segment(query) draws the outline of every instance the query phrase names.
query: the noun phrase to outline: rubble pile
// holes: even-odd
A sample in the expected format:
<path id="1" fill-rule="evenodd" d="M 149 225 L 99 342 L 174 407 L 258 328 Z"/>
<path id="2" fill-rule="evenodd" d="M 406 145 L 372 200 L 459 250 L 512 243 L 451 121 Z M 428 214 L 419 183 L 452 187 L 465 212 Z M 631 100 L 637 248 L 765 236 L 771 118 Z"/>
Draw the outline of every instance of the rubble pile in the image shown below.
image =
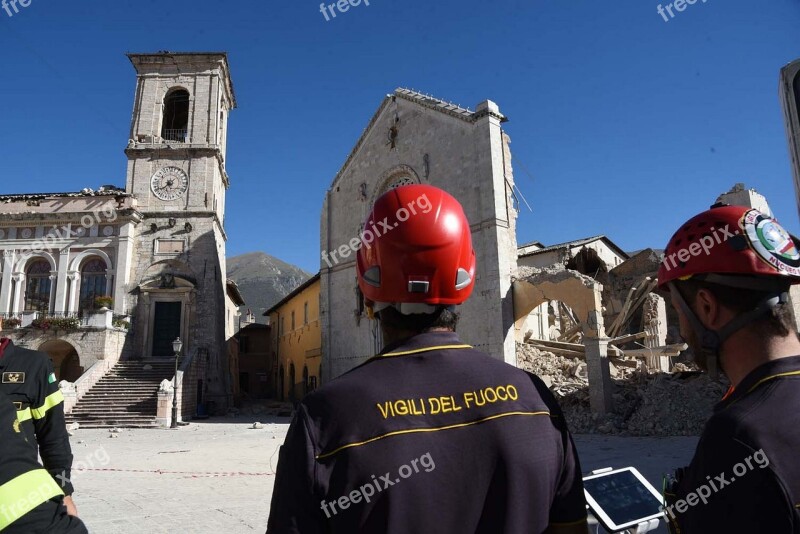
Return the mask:
<path id="1" fill-rule="evenodd" d="M 593 414 L 590 409 L 588 381 L 585 362 L 578 358 L 572 358 L 542 351 L 523 343 L 517 343 L 518 366 L 539 376 L 555 394 L 559 401 L 570 429 L 574 433 L 625 434 L 639 436 L 660 436 L 699 435 L 712 412 L 713 407 L 723 396 L 728 386 L 726 382 L 713 380 L 683 364 L 677 364 L 672 373 L 650 373 L 642 367 L 635 369 L 612 366 L 614 412 L 606 415 Z"/>

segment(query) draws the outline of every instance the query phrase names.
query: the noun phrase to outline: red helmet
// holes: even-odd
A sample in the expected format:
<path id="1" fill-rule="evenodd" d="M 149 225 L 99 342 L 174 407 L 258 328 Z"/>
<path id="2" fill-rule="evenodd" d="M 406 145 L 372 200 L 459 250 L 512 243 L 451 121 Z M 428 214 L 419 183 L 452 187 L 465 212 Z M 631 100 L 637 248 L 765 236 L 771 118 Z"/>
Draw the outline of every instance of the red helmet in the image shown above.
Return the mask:
<path id="1" fill-rule="evenodd" d="M 357 255 L 357 269 L 359 286 L 366 299 L 382 303 L 407 303 L 448 306 L 463 303 L 470 295 L 474 286 L 476 263 L 469 223 L 459 202 L 445 191 L 429 185 L 407 185 L 390 190 L 377 200 L 366 220 L 361 235 L 362 244 Z"/>
<path id="2" fill-rule="evenodd" d="M 660 289 L 667 289 L 669 282 L 701 274 L 732 275 L 754 275 L 767 278 L 763 282 L 774 281 L 778 283 L 781 277 L 792 283 L 800 283 L 800 241 L 788 233 L 777 221 L 755 209 L 739 206 L 718 205 L 690 219 L 674 234 L 667 246 L 658 273 L 658 281 Z M 726 278 L 717 276 L 715 282 L 723 283 Z"/>

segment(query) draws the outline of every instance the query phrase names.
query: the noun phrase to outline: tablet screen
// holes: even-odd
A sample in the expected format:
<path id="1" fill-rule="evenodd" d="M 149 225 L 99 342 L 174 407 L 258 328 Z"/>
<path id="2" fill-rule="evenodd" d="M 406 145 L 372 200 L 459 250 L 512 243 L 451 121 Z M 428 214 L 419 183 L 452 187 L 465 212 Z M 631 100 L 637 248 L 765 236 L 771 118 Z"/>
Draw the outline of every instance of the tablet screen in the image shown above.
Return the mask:
<path id="1" fill-rule="evenodd" d="M 615 524 L 621 525 L 659 514 L 662 503 L 653 495 L 631 471 L 625 470 L 603 476 L 584 480 L 584 486 L 586 490 Z"/>

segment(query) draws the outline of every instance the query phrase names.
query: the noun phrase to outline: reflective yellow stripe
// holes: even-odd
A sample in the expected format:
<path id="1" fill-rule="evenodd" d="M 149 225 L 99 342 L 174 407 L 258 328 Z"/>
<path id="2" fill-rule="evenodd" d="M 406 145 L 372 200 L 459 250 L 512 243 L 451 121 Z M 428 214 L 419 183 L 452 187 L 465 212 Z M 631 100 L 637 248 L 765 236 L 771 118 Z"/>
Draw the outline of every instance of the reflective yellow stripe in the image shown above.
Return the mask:
<path id="1" fill-rule="evenodd" d="M 0 531 L 38 506 L 53 498 L 64 494 L 48 472 L 43 469 L 37 469 L 19 476 L 0 486 L 0 501 L 3 505 L 3 512 L 0 516 Z"/>
<path id="2" fill-rule="evenodd" d="M 47 411 L 51 409 L 64 401 L 63 395 L 60 390 L 58 390 L 50 395 L 46 398 L 44 404 L 38 408 L 31 409 L 32 415 L 34 419 L 43 419 L 46 415 Z"/>
<path id="3" fill-rule="evenodd" d="M 470 345 L 462 344 L 464 345 L 450 345 L 436 346 L 426 347 L 418 349 L 406 351 L 398 352 L 387 353 L 382 355 L 378 355 L 378 357 L 387 357 L 407 355 L 412 354 L 429 351 L 435 350 L 446 349 L 453 349 L 474 348 Z"/>
<path id="4" fill-rule="evenodd" d="M 762 379 L 748 389 L 745 395 L 749 394 L 766 382 L 767 382 L 776 378 L 790 376 L 800 376 L 800 371 L 792 371 L 769 376 Z M 725 409 L 729 408 L 744 398 L 743 396 L 731 402 Z"/>
<path id="5" fill-rule="evenodd" d="M 340 447 L 328 453 L 318 455 L 315 459 L 322 459 L 333 455 L 345 449 L 360 446 L 392 436 L 415 433 L 432 432 L 464 427 L 482 423 L 486 421 L 508 416 L 519 415 L 532 416 L 545 415 L 549 416 L 550 412 L 545 411 L 537 412 L 511 412 L 503 413 L 469 422 L 450 425 L 439 427 L 431 427 L 412 429 L 390 432 L 364 441 L 348 444 Z"/>
<path id="6" fill-rule="evenodd" d="M 20 423 L 31 419 L 32 417 L 31 409 L 29 408 L 25 408 L 25 409 L 17 411 L 17 417 Z"/>
<path id="7" fill-rule="evenodd" d="M 751 392 L 765 382 L 777 378 L 787 376 L 793 376 L 800 375 L 800 371 L 794 371 L 790 372 L 787 372 L 765 377 L 750 388 L 747 393 Z"/>

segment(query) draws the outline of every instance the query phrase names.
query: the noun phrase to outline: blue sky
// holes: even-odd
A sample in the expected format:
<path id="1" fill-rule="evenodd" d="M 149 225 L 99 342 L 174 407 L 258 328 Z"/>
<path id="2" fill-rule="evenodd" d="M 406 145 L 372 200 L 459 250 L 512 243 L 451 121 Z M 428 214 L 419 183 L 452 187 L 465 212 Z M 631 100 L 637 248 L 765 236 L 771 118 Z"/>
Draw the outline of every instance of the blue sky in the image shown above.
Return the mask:
<path id="1" fill-rule="evenodd" d="M 314 0 L 168 1 L 35 0 L 12 17 L 0 10 L 2 65 L 0 92 L 0 193 L 67 191 L 109 183 L 124 186 L 126 145 L 136 76 L 124 52 L 227 50 L 240 106 L 231 116 L 227 164 L 233 182 L 228 198 L 229 255 L 261 250 L 315 273 L 319 266 L 319 218 L 324 193 L 384 95 L 399 86 L 410 87 L 471 108 L 488 97 L 511 119 L 504 127 L 512 139 L 516 182 L 534 211 L 522 210 L 518 222 L 518 242 L 537 240 L 550 244 L 604 232 L 626 250 L 662 246 L 681 222 L 702 210 L 737 181 L 764 193 L 783 224 L 795 233 L 800 230 L 778 93 L 778 69 L 800 55 L 800 0 L 700 0 L 666 23 L 657 12 L 658 0 L 512 0 L 493 2 L 454 0 L 373 0 L 326 22 Z"/>

